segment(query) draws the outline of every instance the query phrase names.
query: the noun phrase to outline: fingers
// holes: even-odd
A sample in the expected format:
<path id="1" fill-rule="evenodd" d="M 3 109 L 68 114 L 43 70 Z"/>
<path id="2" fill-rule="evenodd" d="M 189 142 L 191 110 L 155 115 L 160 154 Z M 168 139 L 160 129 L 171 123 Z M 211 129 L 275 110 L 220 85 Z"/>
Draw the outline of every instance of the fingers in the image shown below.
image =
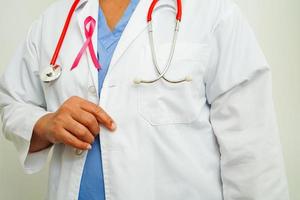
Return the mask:
<path id="1" fill-rule="evenodd" d="M 94 115 L 90 113 L 85 111 L 86 110 L 78 110 L 78 111 L 71 114 L 71 117 L 85 127 L 94 135 L 92 136 L 97 136 L 99 134 L 100 130 L 99 124 L 97 120 Z"/>
<path id="2" fill-rule="evenodd" d="M 65 129 L 72 134 L 82 141 L 87 143 L 92 144 L 94 142 L 95 136 L 91 133 L 89 129 L 82 124 L 78 122 L 72 118 L 70 116 L 70 119 L 68 119 L 68 123 L 65 124 Z"/>
<path id="3" fill-rule="evenodd" d="M 116 125 L 110 116 L 101 108 L 95 104 L 79 97 L 74 96 L 65 101 L 59 109 L 54 113 L 52 118 L 49 119 L 48 130 L 43 132 L 49 133 L 47 137 L 49 141 L 52 141 L 52 143 L 63 143 L 71 146 L 78 149 L 83 150 L 91 149 L 91 144 L 94 142 L 95 136 L 99 134 L 100 130 L 99 123 L 103 124 L 106 128 L 112 131 L 116 130 Z"/>
<path id="4" fill-rule="evenodd" d="M 67 130 L 63 129 L 59 131 L 61 131 L 60 138 L 61 136 L 60 140 L 65 144 L 73 147 L 77 149 L 84 150 L 89 150 L 91 149 L 91 145 L 88 143 L 82 141 L 77 138 L 69 132 Z"/>
<path id="5" fill-rule="evenodd" d="M 112 131 L 114 131 L 116 129 L 116 125 L 112 118 L 100 107 L 95 104 L 94 104 L 90 102 L 86 101 L 80 105 L 82 109 L 94 115 L 98 122 L 102 124 L 108 129 Z"/>

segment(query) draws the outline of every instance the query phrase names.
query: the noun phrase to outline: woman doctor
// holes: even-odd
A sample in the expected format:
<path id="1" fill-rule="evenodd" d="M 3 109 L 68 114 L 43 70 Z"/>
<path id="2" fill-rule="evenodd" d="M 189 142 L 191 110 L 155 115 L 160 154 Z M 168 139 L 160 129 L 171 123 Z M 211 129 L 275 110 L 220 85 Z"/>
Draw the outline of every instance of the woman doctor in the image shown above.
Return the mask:
<path id="1" fill-rule="evenodd" d="M 288 200 L 288 193 L 271 92 L 271 71 L 249 26 L 234 3 L 229 0 L 153 0 L 77 0 L 61 0 L 49 7 L 33 24 L 24 42 L 20 47 L 0 80 L 0 105 L 3 123 L 3 134 L 14 143 L 20 155 L 20 161 L 26 173 L 35 173 L 43 167 L 52 148 L 47 199 L 67 200 L 80 199 L 133 200 L 223 200 Z"/>

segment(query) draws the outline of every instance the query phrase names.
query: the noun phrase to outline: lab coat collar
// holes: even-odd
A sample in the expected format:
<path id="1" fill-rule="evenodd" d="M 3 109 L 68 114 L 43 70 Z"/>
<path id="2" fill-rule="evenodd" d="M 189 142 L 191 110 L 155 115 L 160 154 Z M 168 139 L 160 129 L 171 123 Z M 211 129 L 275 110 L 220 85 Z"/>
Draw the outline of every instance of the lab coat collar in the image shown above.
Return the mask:
<path id="1" fill-rule="evenodd" d="M 151 1 L 147 0 L 139 0 L 139 2 L 126 27 L 124 30 L 122 35 L 114 52 L 107 75 L 108 75 L 115 66 L 124 53 L 130 46 L 139 35 L 146 29 L 147 25 L 146 17 Z M 97 22 L 96 27 L 98 27 L 98 18 L 99 4 L 99 0 L 82 0 L 77 8 L 77 17 L 78 23 L 83 40 L 82 43 L 86 40 L 84 29 L 84 21 L 88 16 L 92 16 Z M 98 92 L 98 72 L 95 68 L 90 56 L 87 57 L 89 66 L 93 79 L 93 83 Z M 92 39 L 95 51 L 97 50 L 97 40 L 98 28 L 95 29 Z M 164 1 L 169 5 L 168 1 Z"/>
<path id="2" fill-rule="evenodd" d="M 108 73 L 112 70 L 124 53 L 130 46 L 139 35 L 146 29 L 147 25 L 147 16 L 148 10 L 152 1 L 150 0 L 139 0 L 139 2 L 126 27 L 124 30 L 119 42 L 116 48 L 112 58 Z M 159 1 L 155 9 L 156 10 L 157 10 L 161 7 L 168 6 L 174 7 L 175 10 L 176 8 L 176 2 L 172 0 L 163 0 Z"/>
<path id="3" fill-rule="evenodd" d="M 97 44 L 98 24 L 97 24 L 99 5 L 99 1 L 97 0 L 82 0 L 77 7 L 77 23 L 79 27 L 81 35 L 82 35 L 82 42 L 81 40 L 82 46 L 86 40 L 84 22 L 86 18 L 90 16 L 94 18 L 97 23 L 96 24 L 94 32 L 92 37 L 92 41 L 95 53 L 96 51 L 97 53 Z M 86 53 L 89 67 L 90 73 L 92 77 L 93 81 L 93 84 L 97 90 L 98 92 L 98 72 L 94 65 L 88 49 L 87 50 L 88 52 Z"/>
<path id="4" fill-rule="evenodd" d="M 139 35 L 139 34 L 143 32 L 147 26 L 146 18 L 148 9 L 151 3 L 151 1 L 147 0 L 140 0 L 127 25 L 123 32 L 121 37 L 116 48 L 111 61 L 108 74 L 111 70 L 112 70 L 118 61 L 122 56 L 124 53 Z"/>

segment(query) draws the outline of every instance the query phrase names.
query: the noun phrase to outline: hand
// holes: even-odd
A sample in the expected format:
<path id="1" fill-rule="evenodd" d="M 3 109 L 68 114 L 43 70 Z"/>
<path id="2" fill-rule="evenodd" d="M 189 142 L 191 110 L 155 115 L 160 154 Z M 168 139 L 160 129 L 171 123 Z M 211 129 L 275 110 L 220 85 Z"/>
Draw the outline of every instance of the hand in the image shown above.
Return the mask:
<path id="1" fill-rule="evenodd" d="M 95 137 L 100 133 L 100 128 L 99 124 L 101 124 L 111 131 L 113 131 L 116 129 L 116 125 L 110 116 L 101 108 L 95 104 L 92 103 L 79 97 L 74 96 L 65 101 L 57 111 L 53 113 L 48 114 L 40 118 L 35 125 L 31 142 L 30 152 L 34 152 L 42 149 L 47 147 L 52 144 L 57 143 L 63 143 L 65 144 L 81 150 L 86 150 L 91 149 L 91 145 L 94 141 Z"/>

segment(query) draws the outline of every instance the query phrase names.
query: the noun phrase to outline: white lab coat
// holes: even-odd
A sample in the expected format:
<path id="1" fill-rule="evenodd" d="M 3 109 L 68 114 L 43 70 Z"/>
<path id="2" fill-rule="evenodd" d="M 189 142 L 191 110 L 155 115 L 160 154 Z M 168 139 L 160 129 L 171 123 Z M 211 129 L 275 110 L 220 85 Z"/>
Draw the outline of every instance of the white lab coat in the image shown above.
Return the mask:
<path id="1" fill-rule="evenodd" d="M 98 0 L 82 0 L 73 17 L 57 63 L 63 67 L 62 76 L 53 83 L 42 83 L 38 74 L 49 64 L 72 0 L 63 0 L 55 3 L 40 16 L 33 24 L 26 39 L 17 52 L 1 78 L 0 87 L 0 104 L 5 136 L 14 143 L 20 155 L 20 161 L 26 173 L 34 173 L 40 170 L 46 162 L 51 147 L 54 151 L 51 159 L 47 200 L 72 200 L 78 198 L 81 176 L 87 153 L 76 155 L 72 147 L 61 144 L 57 144 L 40 152 L 28 154 L 29 147 L 33 126 L 39 118 L 47 113 L 56 111 L 65 100 L 72 96 L 79 96 L 100 105 L 114 118 L 118 127 L 114 135 L 102 127 L 100 136 L 102 153 L 106 200 L 113 200 L 282 200 L 288 200 L 288 194 L 286 180 L 271 93 L 271 72 L 252 32 L 235 4 L 226 0 L 183 0 L 183 17 L 173 62 L 167 75 L 171 80 L 190 75 L 194 81 L 177 84 L 171 84 L 161 80 L 153 84 L 134 85 L 133 80 L 137 78 L 150 79 L 157 76 L 152 60 L 147 31 L 146 14 L 151 0 L 141 0 L 129 22 L 114 53 L 102 90 L 100 100 L 97 95 L 98 83 L 97 71 L 87 51 L 74 71 L 69 70 L 85 39 L 84 21 L 88 15 L 97 20 L 98 8 Z M 155 42 L 159 63 L 162 67 L 167 60 L 174 27 L 174 12 L 175 0 L 160 0 L 153 16 Z M 97 50 L 97 30 L 95 30 L 92 43 Z"/>

